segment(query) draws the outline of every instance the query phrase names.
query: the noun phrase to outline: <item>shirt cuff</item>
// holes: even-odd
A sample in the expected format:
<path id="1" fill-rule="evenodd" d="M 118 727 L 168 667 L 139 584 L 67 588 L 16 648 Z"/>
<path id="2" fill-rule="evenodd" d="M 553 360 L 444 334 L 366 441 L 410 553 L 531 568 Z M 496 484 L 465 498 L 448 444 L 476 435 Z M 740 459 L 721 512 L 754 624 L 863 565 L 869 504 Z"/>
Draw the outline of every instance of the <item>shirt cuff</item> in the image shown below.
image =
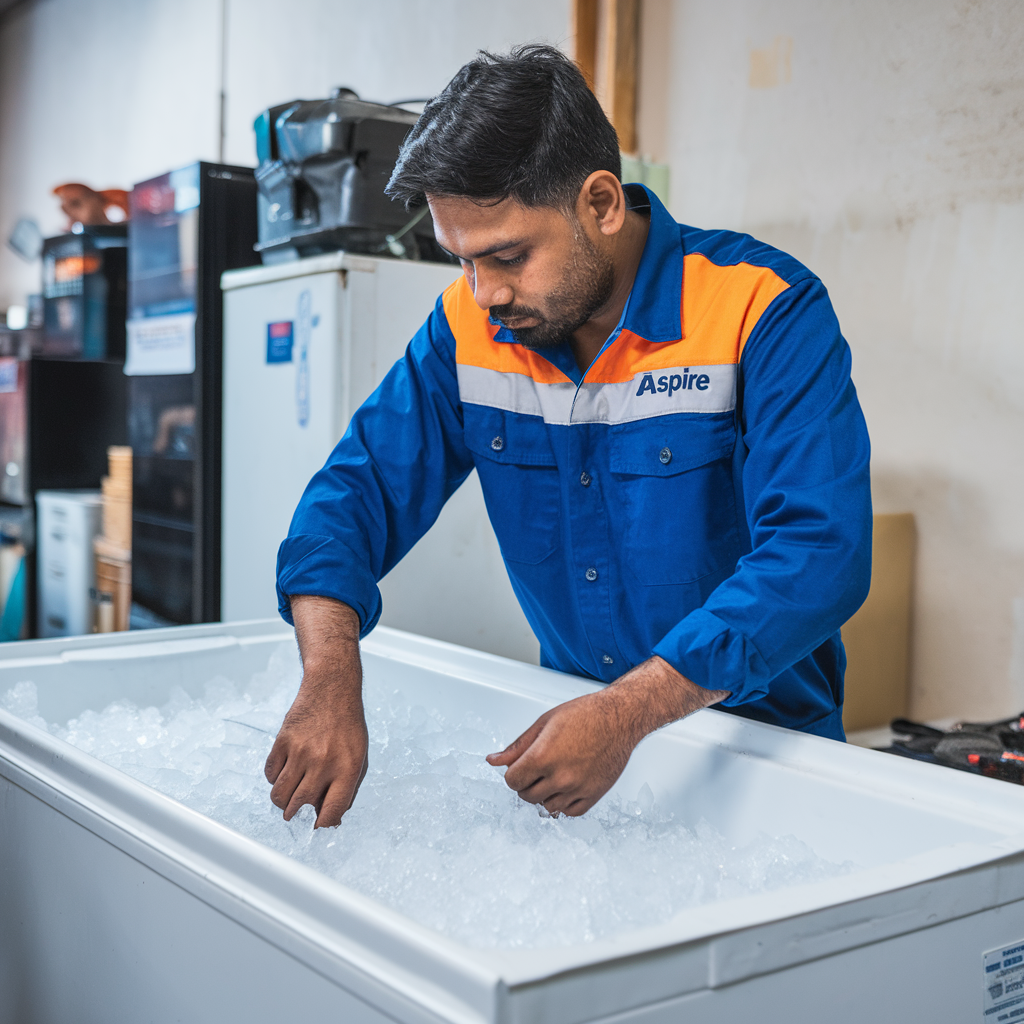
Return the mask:
<path id="1" fill-rule="evenodd" d="M 767 694 L 770 675 L 767 665 L 750 639 L 714 614 L 701 608 L 687 615 L 654 647 L 653 652 L 695 684 L 709 690 L 729 690 L 731 695 L 720 703 L 726 706 L 735 706 L 759 699 Z"/>
<path id="2" fill-rule="evenodd" d="M 343 602 L 355 611 L 360 621 L 360 638 L 366 636 L 376 625 L 381 615 L 382 603 L 376 580 L 362 559 L 344 544 L 334 538 L 312 535 L 297 535 L 286 538 L 279 548 L 277 563 L 277 589 L 279 612 L 288 623 L 293 625 L 289 596 L 304 595 L 327 597 Z"/>

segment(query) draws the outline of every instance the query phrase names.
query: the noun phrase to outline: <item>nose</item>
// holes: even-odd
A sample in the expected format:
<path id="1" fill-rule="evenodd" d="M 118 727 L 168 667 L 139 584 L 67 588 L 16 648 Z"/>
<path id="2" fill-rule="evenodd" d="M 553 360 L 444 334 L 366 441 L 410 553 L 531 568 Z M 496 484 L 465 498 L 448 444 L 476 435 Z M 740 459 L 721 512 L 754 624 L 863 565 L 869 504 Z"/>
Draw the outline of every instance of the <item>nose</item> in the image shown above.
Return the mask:
<path id="1" fill-rule="evenodd" d="M 489 269 L 476 266 L 466 274 L 473 289 L 476 302 L 483 309 L 510 304 L 514 297 L 514 292 L 508 283 L 502 279 L 501 275 Z"/>

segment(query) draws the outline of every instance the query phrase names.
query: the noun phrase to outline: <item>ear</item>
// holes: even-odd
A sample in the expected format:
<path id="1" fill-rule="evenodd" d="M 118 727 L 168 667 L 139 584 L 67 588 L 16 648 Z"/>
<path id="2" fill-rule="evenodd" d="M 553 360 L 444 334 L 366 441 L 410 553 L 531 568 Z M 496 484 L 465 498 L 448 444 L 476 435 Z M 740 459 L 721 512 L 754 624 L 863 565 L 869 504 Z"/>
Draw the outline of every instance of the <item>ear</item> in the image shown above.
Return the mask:
<path id="1" fill-rule="evenodd" d="M 603 235 L 610 236 L 619 232 L 625 222 L 626 210 L 626 201 L 620 181 L 610 171 L 601 170 L 591 173 L 582 186 L 577 203 L 577 215 L 582 223 L 590 223 Z"/>

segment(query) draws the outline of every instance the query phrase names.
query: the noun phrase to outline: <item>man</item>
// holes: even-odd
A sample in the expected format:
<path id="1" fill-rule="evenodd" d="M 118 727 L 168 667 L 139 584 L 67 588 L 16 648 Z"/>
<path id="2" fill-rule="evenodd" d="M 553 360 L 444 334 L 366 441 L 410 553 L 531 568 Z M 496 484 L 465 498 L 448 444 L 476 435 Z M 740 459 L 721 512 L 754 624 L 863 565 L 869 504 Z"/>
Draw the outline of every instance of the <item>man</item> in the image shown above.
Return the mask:
<path id="1" fill-rule="evenodd" d="M 465 276 L 446 290 L 403 358 L 354 417 L 345 436 L 305 492 L 278 557 L 281 614 L 295 622 L 304 678 L 266 764 L 272 799 L 288 819 L 306 802 L 316 807 L 318 826 L 337 824 L 353 800 L 367 766 L 358 639 L 374 627 L 382 607 L 376 584 L 430 527 L 447 499 L 475 467 L 513 587 L 541 644 L 542 664 L 610 684 L 549 711 L 507 749 L 488 758 L 520 796 L 554 813 L 583 814 L 613 785 L 640 739 L 665 724 L 714 703 L 726 711 L 840 740 L 844 654 L 838 630 L 867 595 L 871 533 L 867 433 L 850 378 L 850 356 L 822 283 L 795 260 L 744 235 L 681 227 L 641 185 L 622 188 L 616 135 L 574 64 L 552 48 L 531 45 L 502 56 L 479 54 L 426 108 L 404 145 L 388 191 L 411 206 L 428 202 L 439 243 L 461 262 Z"/>

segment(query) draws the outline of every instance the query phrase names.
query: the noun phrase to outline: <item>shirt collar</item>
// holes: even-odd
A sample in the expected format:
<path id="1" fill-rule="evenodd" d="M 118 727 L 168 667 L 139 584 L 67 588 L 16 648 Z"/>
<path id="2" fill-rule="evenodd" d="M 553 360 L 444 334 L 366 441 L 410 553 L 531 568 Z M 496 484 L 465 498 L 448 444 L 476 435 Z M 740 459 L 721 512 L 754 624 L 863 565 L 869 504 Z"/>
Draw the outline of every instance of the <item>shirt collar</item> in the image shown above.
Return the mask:
<path id="1" fill-rule="evenodd" d="M 650 342 L 678 341 L 682 336 L 681 305 L 684 254 L 679 226 L 655 194 L 642 184 L 624 184 L 624 190 L 629 210 L 649 210 L 650 220 L 645 245 L 631 291 L 620 323 L 613 335 L 622 330 L 626 330 Z M 501 343 L 515 343 L 513 333 L 489 316 L 490 323 L 498 327 L 494 340 Z"/>
<path id="2" fill-rule="evenodd" d="M 640 209 L 644 204 L 650 207 L 650 219 L 647 238 L 624 315 L 622 328 L 650 342 L 678 341 L 682 338 L 681 305 L 683 281 L 684 253 L 679 225 L 654 193 L 643 185 L 630 184 L 623 186 L 631 209 Z"/>

